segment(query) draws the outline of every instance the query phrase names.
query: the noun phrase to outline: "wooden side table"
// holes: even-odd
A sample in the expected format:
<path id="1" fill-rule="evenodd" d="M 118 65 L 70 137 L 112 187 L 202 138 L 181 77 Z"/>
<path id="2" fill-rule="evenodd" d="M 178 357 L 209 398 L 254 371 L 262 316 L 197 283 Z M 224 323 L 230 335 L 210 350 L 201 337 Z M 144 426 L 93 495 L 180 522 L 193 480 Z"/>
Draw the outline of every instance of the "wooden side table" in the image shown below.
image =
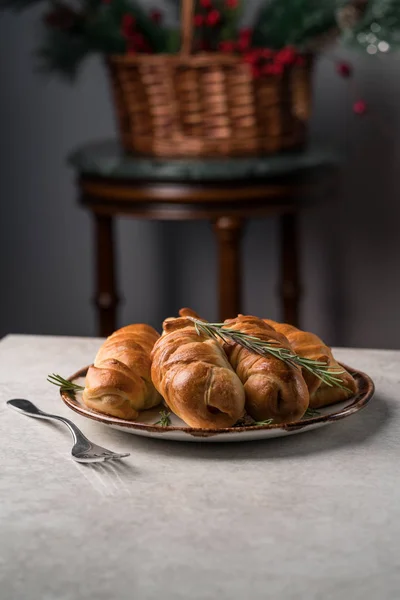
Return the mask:
<path id="1" fill-rule="evenodd" d="M 281 282 L 282 320 L 298 325 L 301 288 L 299 276 L 299 245 L 297 227 L 297 215 L 303 201 L 331 181 L 331 176 L 337 165 L 337 158 L 332 153 L 316 148 L 299 153 L 267 157 L 197 160 L 174 159 L 162 160 L 124 155 L 116 143 L 106 142 L 87 145 L 74 152 L 69 159 L 77 172 L 81 203 L 92 212 L 95 228 L 96 270 L 96 303 L 98 314 L 98 334 L 105 337 L 117 328 L 117 314 L 118 298 L 114 265 L 115 261 L 113 230 L 113 218 L 119 215 L 129 215 L 135 218 L 157 220 L 193 220 L 206 219 L 212 223 L 218 246 L 219 276 L 219 320 L 237 315 L 241 309 L 241 288 L 240 243 L 246 219 L 269 216 L 279 216 L 281 224 Z"/>

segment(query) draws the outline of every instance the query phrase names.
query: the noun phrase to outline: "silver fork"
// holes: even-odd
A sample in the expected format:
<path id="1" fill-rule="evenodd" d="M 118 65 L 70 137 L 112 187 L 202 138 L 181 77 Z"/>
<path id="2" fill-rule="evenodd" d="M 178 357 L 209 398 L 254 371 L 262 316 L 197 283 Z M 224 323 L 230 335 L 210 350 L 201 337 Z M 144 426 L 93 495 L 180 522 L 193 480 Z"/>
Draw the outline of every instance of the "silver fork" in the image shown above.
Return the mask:
<path id="1" fill-rule="evenodd" d="M 43 412 L 31 402 L 25 399 L 13 399 L 6 402 L 9 406 L 26 415 L 38 418 L 61 421 L 68 427 L 72 435 L 74 441 L 74 445 L 71 451 L 72 458 L 77 462 L 88 463 L 92 463 L 103 462 L 109 460 L 121 459 L 130 456 L 130 453 L 116 453 L 106 449 L 93 443 L 85 437 L 78 427 L 73 422 L 66 418 Z"/>

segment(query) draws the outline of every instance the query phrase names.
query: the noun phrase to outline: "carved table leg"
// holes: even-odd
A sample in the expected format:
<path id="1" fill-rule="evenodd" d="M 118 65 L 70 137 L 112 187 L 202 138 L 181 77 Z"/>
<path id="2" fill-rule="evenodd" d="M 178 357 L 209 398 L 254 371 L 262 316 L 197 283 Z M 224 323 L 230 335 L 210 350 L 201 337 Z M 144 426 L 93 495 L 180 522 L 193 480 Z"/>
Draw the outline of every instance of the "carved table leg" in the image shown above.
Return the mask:
<path id="1" fill-rule="evenodd" d="M 116 328 L 116 310 L 118 303 L 118 297 L 116 291 L 114 260 L 113 223 L 111 216 L 107 216 L 94 214 L 95 224 L 96 264 L 97 294 L 96 295 L 95 304 L 97 308 L 98 320 L 98 333 L 101 337 L 105 337 L 111 334 Z"/>
<path id="2" fill-rule="evenodd" d="M 299 254 L 297 224 L 297 214 L 286 214 L 281 217 L 281 295 L 283 312 L 282 317 L 285 322 L 299 327 L 299 305 L 301 290 L 299 271 Z"/>
<path id="3" fill-rule="evenodd" d="M 217 239 L 219 259 L 219 314 L 220 321 L 234 317 L 240 312 L 241 294 L 240 250 L 240 242 L 242 230 L 242 222 L 239 218 L 231 217 L 221 217 L 214 223 L 214 228 Z"/>

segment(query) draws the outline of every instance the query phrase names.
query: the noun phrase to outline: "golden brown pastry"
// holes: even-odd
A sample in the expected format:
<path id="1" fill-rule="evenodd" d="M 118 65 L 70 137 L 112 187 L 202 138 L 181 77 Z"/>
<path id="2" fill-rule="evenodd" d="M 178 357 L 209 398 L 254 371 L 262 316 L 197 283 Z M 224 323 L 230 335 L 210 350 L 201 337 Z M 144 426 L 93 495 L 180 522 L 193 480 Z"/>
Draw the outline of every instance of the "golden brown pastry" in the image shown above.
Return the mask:
<path id="1" fill-rule="evenodd" d="M 189 308 L 181 308 L 179 311 L 179 315 L 182 317 L 189 317 L 196 318 L 196 319 L 204 321 L 195 311 Z"/>
<path id="2" fill-rule="evenodd" d="M 159 335 L 153 328 L 145 324 L 133 324 L 118 330 L 108 337 L 99 350 L 95 359 L 94 365 L 89 368 L 86 378 L 83 400 L 86 406 L 99 412 L 129 420 L 136 419 L 140 411 L 153 407 L 160 403 L 162 399 L 156 390 L 151 380 L 151 351 Z"/>
<path id="3" fill-rule="evenodd" d="M 257 421 L 272 419 L 274 423 L 285 423 L 299 420 L 304 414 L 309 404 L 309 393 L 300 369 L 272 356 L 263 356 L 249 351 L 238 344 L 234 343 L 224 345 L 231 364 L 238 375 L 244 386 L 246 397 L 246 411 Z M 281 347 L 290 348 L 288 340 L 258 317 L 240 315 L 234 319 L 225 320 L 227 327 L 239 331 L 266 341 L 277 341 Z"/>
<path id="4" fill-rule="evenodd" d="M 152 352 L 152 379 L 157 390 L 161 393 L 170 409 L 191 427 L 216 429 L 233 426 L 243 415 L 245 400 L 243 385 L 230 365 L 222 347 L 218 342 L 203 335 L 199 336 L 190 320 L 185 317 L 163 321 L 164 332 L 155 345 Z"/>
<path id="5" fill-rule="evenodd" d="M 333 356 L 331 349 L 315 334 L 300 330 L 289 324 L 280 323 L 267 319 L 263 319 L 267 324 L 271 326 L 278 332 L 286 336 L 290 344 L 293 351 L 301 357 L 324 361 L 333 369 L 342 369 Z M 324 383 L 314 375 L 308 371 L 303 369 L 303 376 L 307 384 L 310 394 L 310 408 L 317 408 L 345 400 L 355 393 L 356 389 L 356 383 L 353 377 L 346 371 L 338 375 L 348 391 L 336 386 L 331 387 Z"/>

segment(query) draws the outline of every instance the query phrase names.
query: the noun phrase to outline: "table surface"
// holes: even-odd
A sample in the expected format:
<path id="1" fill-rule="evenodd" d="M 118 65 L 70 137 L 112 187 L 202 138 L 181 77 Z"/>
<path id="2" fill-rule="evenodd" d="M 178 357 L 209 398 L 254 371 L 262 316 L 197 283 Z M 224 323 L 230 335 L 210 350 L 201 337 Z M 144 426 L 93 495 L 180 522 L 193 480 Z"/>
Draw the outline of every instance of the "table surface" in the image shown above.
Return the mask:
<path id="1" fill-rule="evenodd" d="M 371 375 L 376 385 L 376 394 L 366 409 L 350 418 L 324 428 L 295 436 L 242 444 L 187 444 L 135 437 L 78 416 L 61 403 L 57 390 L 45 381 L 48 373 L 57 372 L 66 376 L 92 361 L 100 339 L 11 335 L 0 341 L 0 447 L 1 465 L 0 488 L 0 597 L 5 600 L 112 600 L 241 600 L 245 599 L 392 600 L 400 596 L 400 481 L 399 477 L 400 401 L 400 351 L 338 349 L 337 358 Z M 124 463 L 92 466 L 77 465 L 69 457 L 71 442 L 68 431 L 60 425 L 28 418 L 6 407 L 5 400 L 17 397 L 29 398 L 45 410 L 71 417 L 92 440 L 112 449 L 132 452 Z"/>
<path id="2" fill-rule="evenodd" d="M 301 151 L 284 153 L 270 156 L 199 159 L 159 159 L 152 157 L 143 157 L 124 154 L 119 144 L 115 141 L 101 141 L 87 144 L 75 150 L 68 158 L 70 164 L 82 175 L 118 179 L 148 180 L 165 182 L 172 181 L 225 181 L 249 179 L 266 179 L 288 175 L 307 174 L 317 169 L 337 167 L 343 158 L 335 149 L 315 145 L 308 147 Z"/>

